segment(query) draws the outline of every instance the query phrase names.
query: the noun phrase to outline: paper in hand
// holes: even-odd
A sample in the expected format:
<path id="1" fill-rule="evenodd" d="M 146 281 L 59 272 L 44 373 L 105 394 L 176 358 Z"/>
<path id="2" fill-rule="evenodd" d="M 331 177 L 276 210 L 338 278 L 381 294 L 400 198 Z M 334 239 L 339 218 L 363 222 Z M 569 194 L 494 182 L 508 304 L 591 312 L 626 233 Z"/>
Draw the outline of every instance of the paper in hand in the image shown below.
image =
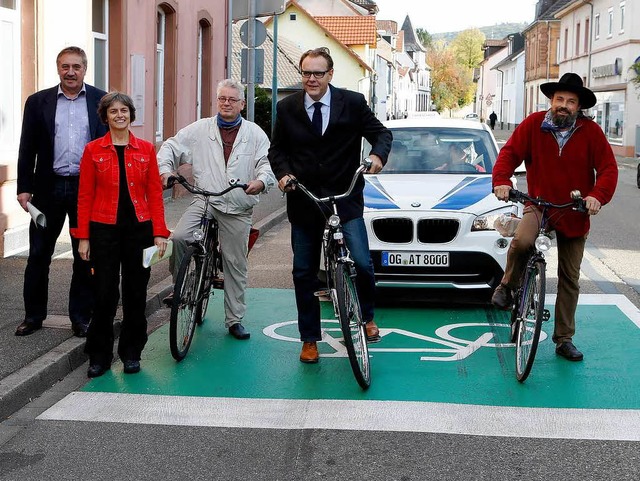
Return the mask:
<path id="1" fill-rule="evenodd" d="M 29 202 L 27 202 L 27 206 L 28 212 L 31 216 L 33 221 L 37 226 L 42 227 L 46 227 L 46 218 L 44 214 L 38 209 Z"/>
<path id="2" fill-rule="evenodd" d="M 143 257 L 142 261 L 143 267 L 147 268 L 159 262 L 169 258 L 172 254 L 172 242 L 173 241 L 169 240 L 164 254 L 162 257 L 159 257 L 158 252 L 158 248 L 154 245 L 144 249 L 143 252 Z"/>

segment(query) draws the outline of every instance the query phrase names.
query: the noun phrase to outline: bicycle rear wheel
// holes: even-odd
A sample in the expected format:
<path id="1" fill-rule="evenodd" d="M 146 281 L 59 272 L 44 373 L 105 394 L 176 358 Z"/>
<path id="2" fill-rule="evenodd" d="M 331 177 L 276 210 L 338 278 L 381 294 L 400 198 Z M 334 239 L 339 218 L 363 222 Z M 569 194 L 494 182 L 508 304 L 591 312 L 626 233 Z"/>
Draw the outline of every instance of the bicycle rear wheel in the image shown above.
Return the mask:
<path id="1" fill-rule="evenodd" d="M 538 260 L 528 266 L 524 278 L 523 294 L 520 303 L 516 343 L 516 374 L 518 381 L 523 382 L 527 379 L 533 365 L 537 349 L 544 317 L 544 307 L 546 283 L 545 272 L 546 266 L 543 260 Z"/>
<path id="2" fill-rule="evenodd" d="M 174 288 L 173 303 L 171 308 L 169 336 L 171 353 L 175 360 L 180 361 L 186 356 L 193 338 L 195 327 L 199 320 L 202 301 L 199 289 L 202 265 L 202 260 L 197 254 L 194 246 L 188 246 L 180 265 Z"/>
<path id="3" fill-rule="evenodd" d="M 370 366 L 365 324 L 362 319 L 361 311 L 354 281 L 350 274 L 350 269 L 346 264 L 338 263 L 336 267 L 335 278 L 336 300 L 337 299 L 339 319 L 342 332 L 351 367 L 355 377 L 362 389 L 367 389 L 370 385 Z"/>

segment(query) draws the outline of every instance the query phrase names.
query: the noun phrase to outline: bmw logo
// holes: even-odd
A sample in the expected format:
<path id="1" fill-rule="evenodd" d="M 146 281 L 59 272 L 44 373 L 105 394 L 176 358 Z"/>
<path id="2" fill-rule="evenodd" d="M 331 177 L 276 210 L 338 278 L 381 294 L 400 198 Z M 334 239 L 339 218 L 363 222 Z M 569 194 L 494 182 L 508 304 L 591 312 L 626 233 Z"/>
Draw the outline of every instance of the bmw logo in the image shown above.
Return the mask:
<path id="1" fill-rule="evenodd" d="M 412 207 L 417 208 L 421 206 L 421 203 L 417 202 L 412 202 L 411 205 Z"/>

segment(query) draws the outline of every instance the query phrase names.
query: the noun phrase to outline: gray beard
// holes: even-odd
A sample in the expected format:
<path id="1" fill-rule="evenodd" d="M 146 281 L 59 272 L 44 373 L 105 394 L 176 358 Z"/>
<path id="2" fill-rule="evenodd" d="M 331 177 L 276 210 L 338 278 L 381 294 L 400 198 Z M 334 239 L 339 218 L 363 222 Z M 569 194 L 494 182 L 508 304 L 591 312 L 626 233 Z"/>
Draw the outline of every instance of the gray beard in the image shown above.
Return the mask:
<path id="1" fill-rule="evenodd" d="M 566 116 L 561 116 L 556 114 L 553 110 L 551 114 L 553 123 L 560 129 L 565 129 L 571 127 L 577 118 L 578 114 L 577 112 Z"/>

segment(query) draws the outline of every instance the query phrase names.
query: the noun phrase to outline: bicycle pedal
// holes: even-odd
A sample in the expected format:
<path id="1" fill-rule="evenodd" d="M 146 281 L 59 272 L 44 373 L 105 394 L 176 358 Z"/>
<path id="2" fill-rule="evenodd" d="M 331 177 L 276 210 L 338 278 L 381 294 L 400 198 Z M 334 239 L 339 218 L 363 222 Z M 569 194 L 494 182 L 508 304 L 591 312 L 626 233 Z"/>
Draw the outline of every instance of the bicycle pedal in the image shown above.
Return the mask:
<path id="1" fill-rule="evenodd" d="M 212 281 L 212 287 L 215 289 L 224 289 L 224 278 L 213 278 Z"/>
<path id="2" fill-rule="evenodd" d="M 549 320 L 551 316 L 550 311 L 547 309 L 543 309 L 543 313 L 542 318 L 543 322 L 545 322 Z"/>
<path id="3" fill-rule="evenodd" d="M 329 301 L 331 300 L 330 295 L 330 290 L 328 289 L 322 289 L 324 290 L 319 290 L 314 292 L 314 296 L 319 298 L 319 300 L 324 301 Z"/>

